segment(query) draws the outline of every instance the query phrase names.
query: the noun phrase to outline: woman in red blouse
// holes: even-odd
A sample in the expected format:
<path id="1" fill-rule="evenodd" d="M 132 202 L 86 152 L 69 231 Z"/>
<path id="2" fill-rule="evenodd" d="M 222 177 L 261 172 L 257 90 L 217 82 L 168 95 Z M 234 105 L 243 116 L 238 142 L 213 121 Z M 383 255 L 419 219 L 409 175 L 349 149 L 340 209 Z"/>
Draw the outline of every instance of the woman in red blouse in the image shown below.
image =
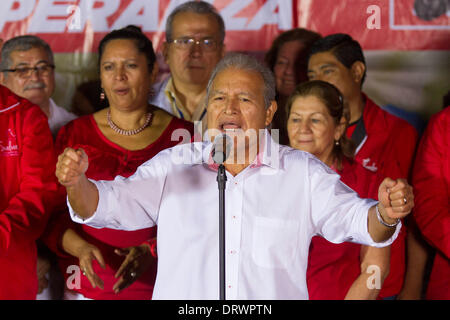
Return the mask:
<path id="1" fill-rule="evenodd" d="M 310 81 L 299 85 L 287 102 L 286 110 L 288 115 L 287 128 L 290 144 L 294 148 L 311 153 L 341 175 L 341 180 L 358 193 L 360 197 L 368 197 L 376 199 L 378 195 L 378 187 L 382 180 L 379 175 L 366 169 L 352 159 L 354 152 L 354 146 L 344 133 L 350 116 L 344 107 L 342 95 L 333 85 L 322 81 Z M 307 280 L 309 298 L 313 300 L 372 299 L 376 299 L 389 269 L 390 247 L 382 248 L 376 248 L 348 242 L 340 244 L 334 244 L 316 235 L 311 242 L 308 261 Z"/>
<path id="2" fill-rule="evenodd" d="M 90 162 L 87 177 L 93 179 L 112 180 L 118 175 L 127 177 L 133 174 L 139 166 L 162 150 L 173 146 L 179 143 L 178 139 L 172 139 L 172 133 L 177 129 L 184 129 L 186 134 L 193 135 L 193 125 L 170 115 L 161 109 L 148 104 L 149 94 L 158 70 L 152 42 L 133 26 L 110 32 L 99 44 L 99 62 L 102 93 L 108 99 L 109 107 L 90 115 L 79 118 L 69 123 L 60 130 L 56 143 L 57 152 L 61 154 L 65 147 L 70 147 L 87 154 Z M 67 212 L 53 219 L 48 228 L 46 236 L 47 244 L 62 255 L 61 266 L 66 278 L 65 299 L 151 299 L 156 273 L 156 264 L 152 252 L 151 239 L 156 238 L 156 227 L 133 231 L 125 231 L 109 229 L 98 229 L 72 223 Z M 81 278 L 77 279 L 69 265 L 80 266 Z"/>

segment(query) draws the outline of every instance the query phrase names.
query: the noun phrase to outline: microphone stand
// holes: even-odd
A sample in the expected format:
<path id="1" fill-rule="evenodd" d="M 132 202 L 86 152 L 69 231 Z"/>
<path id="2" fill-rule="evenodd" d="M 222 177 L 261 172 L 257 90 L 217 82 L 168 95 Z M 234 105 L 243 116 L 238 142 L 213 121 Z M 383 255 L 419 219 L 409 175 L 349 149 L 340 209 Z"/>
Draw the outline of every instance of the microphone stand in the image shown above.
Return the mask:
<path id="1" fill-rule="evenodd" d="M 220 164 L 219 166 L 217 178 L 219 193 L 219 290 L 219 300 L 225 300 L 225 191 L 226 183 L 227 179 L 224 165 Z"/>

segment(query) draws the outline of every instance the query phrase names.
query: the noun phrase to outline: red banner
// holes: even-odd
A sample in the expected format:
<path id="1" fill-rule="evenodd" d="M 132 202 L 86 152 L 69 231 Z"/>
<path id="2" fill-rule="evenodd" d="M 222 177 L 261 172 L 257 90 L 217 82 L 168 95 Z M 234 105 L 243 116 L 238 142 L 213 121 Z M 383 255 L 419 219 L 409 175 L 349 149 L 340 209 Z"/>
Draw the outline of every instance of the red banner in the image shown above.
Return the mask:
<path id="1" fill-rule="evenodd" d="M 269 47 L 274 37 L 282 31 L 296 27 L 303 27 L 314 30 L 324 35 L 340 32 L 348 33 L 360 42 L 364 49 L 379 50 L 450 50 L 450 17 L 447 8 L 427 8 L 425 4 L 431 1 L 405 0 L 353 0 L 347 1 L 321 0 L 208 0 L 218 9 L 225 21 L 227 33 L 226 40 L 228 51 L 264 51 Z M 155 48 L 159 48 L 164 39 L 165 20 L 175 6 L 186 1 L 178 0 L 74 0 L 70 1 L 54 0 L 2 0 L 0 14 L 0 37 L 6 40 L 12 37 L 24 34 L 34 34 L 48 41 L 55 53 L 72 52 L 95 52 L 99 41 L 108 31 L 132 24 L 138 25 L 153 40 Z"/>

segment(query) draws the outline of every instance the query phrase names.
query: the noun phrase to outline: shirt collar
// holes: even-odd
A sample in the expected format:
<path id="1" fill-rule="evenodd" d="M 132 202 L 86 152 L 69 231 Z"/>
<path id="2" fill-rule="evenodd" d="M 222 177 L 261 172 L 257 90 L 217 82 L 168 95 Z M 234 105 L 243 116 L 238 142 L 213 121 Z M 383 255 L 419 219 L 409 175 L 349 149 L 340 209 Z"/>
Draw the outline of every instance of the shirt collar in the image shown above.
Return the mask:
<path id="1" fill-rule="evenodd" d="M 47 118 L 52 119 L 54 116 L 54 114 L 57 107 L 55 102 L 54 102 L 52 98 L 50 98 L 49 101 L 49 117 Z"/>
<path id="2" fill-rule="evenodd" d="M 259 168 L 263 166 L 266 166 L 276 170 L 280 168 L 279 160 L 280 158 L 280 151 L 279 153 L 280 146 L 272 137 L 267 129 L 264 129 L 263 137 L 262 135 L 261 140 L 259 152 L 253 161 L 248 167 L 253 169 L 254 168 Z M 212 152 L 213 144 L 210 140 L 208 134 L 205 135 L 207 145 L 204 150 L 203 160 L 205 158 L 207 167 L 211 170 L 216 171 L 218 170 L 219 165 L 214 162 L 212 158 Z"/>
<path id="3" fill-rule="evenodd" d="M 167 98 L 170 102 L 173 114 L 182 119 L 193 122 L 196 121 L 201 121 L 206 120 L 206 104 L 203 99 L 196 108 L 194 112 L 191 116 L 187 109 L 181 104 L 180 100 L 177 96 L 172 77 L 169 78 L 165 87 L 164 92 Z"/>

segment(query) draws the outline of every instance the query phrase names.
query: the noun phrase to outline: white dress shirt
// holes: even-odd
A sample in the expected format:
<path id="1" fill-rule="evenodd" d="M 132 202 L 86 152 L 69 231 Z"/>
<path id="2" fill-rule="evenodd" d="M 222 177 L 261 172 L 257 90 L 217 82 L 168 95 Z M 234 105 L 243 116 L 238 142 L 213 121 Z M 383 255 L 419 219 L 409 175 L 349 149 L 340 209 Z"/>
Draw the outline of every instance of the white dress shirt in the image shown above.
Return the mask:
<path id="1" fill-rule="evenodd" d="M 378 202 L 361 198 L 339 180 L 339 176 L 311 154 L 276 144 L 269 138 L 261 156 L 251 165 L 234 177 L 227 172 L 226 195 L 226 299 L 308 299 L 306 272 L 309 247 L 312 236 L 321 235 L 333 243 L 348 241 L 379 247 L 390 245 L 398 235 L 400 224 L 392 237 L 384 243 L 374 243 L 367 230 L 369 208 Z M 134 175 L 127 179 L 119 176 L 113 181 L 93 181 L 99 190 L 99 203 L 94 215 L 84 221 L 70 208 L 73 221 L 99 227 L 132 230 L 158 225 L 157 239 L 158 269 L 153 299 L 219 299 L 219 222 L 217 173 L 208 162 L 212 144 L 207 142 L 198 142 L 167 149 L 140 166 Z M 184 163 L 179 164 L 183 156 Z"/>
<path id="2" fill-rule="evenodd" d="M 50 99 L 49 108 L 49 112 L 48 123 L 51 131 L 54 138 L 56 138 L 58 132 L 61 127 L 65 125 L 72 120 L 76 119 L 77 117 L 78 116 L 57 105 L 56 104 L 53 100 L 54 99 Z"/>

